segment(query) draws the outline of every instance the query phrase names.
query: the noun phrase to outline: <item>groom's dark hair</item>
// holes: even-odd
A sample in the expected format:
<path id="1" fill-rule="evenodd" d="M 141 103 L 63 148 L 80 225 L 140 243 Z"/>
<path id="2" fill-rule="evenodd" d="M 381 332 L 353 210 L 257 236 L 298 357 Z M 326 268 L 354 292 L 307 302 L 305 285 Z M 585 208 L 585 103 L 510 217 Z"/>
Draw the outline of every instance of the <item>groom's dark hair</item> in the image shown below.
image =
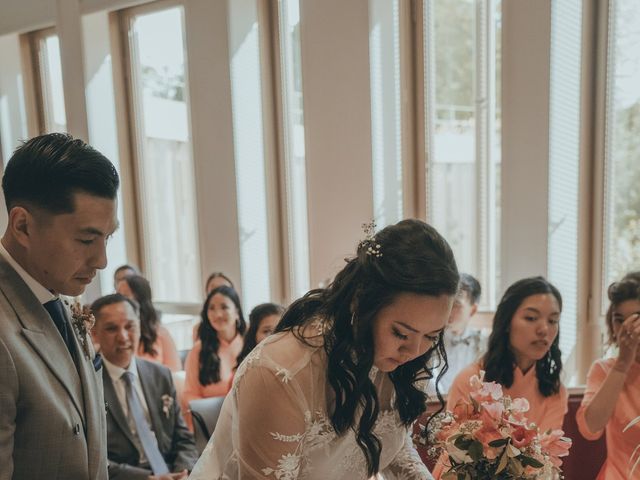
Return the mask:
<path id="1" fill-rule="evenodd" d="M 75 208 L 73 197 L 74 193 L 81 192 L 107 199 L 116 199 L 119 182 L 118 174 L 113 164 L 102 154 L 81 140 L 75 139 L 70 134 L 50 133 L 30 139 L 17 148 L 6 166 L 2 182 L 7 211 L 18 205 L 31 205 L 53 214 L 72 213 Z"/>

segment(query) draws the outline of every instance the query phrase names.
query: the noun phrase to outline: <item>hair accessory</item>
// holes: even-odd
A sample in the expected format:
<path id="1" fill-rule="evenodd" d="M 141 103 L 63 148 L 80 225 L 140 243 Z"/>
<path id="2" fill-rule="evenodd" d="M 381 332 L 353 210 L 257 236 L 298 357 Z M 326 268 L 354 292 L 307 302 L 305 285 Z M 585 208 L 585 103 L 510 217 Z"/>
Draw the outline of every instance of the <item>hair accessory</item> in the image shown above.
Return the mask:
<path id="1" fill-rule="evenodd" d="M 381 245 L 376 241 L 375 236 L 375 231 L 376 225 L 375 221 L 370 221 L 372 222 L 361 224 L 365 234 L 365 239 L 360 242 L 359 247 L 366 249 L 366 254 L 374 256 L 378 258 L 383 256 L 381 249 Z"/>

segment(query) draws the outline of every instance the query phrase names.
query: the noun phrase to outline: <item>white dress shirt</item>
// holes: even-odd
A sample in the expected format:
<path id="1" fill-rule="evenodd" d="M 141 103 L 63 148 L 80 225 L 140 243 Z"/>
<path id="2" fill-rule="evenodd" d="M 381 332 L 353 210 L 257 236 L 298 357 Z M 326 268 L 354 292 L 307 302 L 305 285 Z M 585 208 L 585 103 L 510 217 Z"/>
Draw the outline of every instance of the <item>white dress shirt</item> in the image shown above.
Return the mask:
<path id="1" fill-rule="evenodd" d="M 17 262 L 6 249 L 0 241 L 0 254 L 20 276 L 37 298 L 39 302 L 43 304 L 49 301 L 59 298 L 53 294 L 43 286 L 36 280 L 21 266 Z"/>

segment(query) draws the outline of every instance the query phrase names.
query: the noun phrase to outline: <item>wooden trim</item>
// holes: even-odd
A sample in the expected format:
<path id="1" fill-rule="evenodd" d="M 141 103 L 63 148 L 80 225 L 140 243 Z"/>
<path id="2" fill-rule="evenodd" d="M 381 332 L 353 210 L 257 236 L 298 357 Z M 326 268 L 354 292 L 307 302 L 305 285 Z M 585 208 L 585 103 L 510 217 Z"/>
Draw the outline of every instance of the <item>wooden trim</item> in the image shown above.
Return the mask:
<path id="1" fill-rule="evenodd" d="M 425 117 L 426 113 L 425 84 L 426 80 L 425 71 L 425 54 L 424 7 L 423 0 L 412 0 L 412 13 L 414 60 L 414 82 L 413 86 L 414 104 L 414 143 L 415 209 L 413 213 L 416 218 L 427 220 L 427 146 Z"/>
<path id="2" fill-rule="evenodd" d="M 257 0 L 261 73 L 261 87 L 265 169 L 267 185 L 267 207 L 271 296 L 281 303 L 288 303 L 288 270 L 286 204 L 283 163 L 284 155 L 282 129 L 280 79 L 278 16 L 276 3 L 270 0 Z"/>
<path id="3" fill-rule="evenodd" d="M 39 61 L 35 46 L 35 35 L 32 33 L 19 35 L 21 60 L 25 108 L 27 124 L 27 134 L 30 138 L 44 133 L 44 123 L 42 107 L 43 103 L 42 96 L 42 85 L 40 76 Z"/>
<path id="4" fill-rule="evenodd" d="M 122 201 L 129 208 L 123 208 L 125 236 L 125 243 L 127 259 L 137 265 L 145 272 L 140 234 L 141 215 L 137 192 L 137 172 L 134 160 L 134 151 L 132 123 L 129 106 L 131 101 L 129 87 L 129 81 L 130 77 L 127 58 L 128 50 L 126 43 L 127 34 L 121 28 L 122 23 L 120 12 L 114 12 L 109 15 L 109 22 L 111 45 L 113 83 L 114 93 L 118 152 L 120 164 L 121 194 Z"/>
<path id="5" fill-rule="evenodd" d="M 281 14 L 280 9 L 282 5 L 280 1 L 266 0 L 269 13 L 269 27 L 272 67 L 271 71 L 273 76 L 272 85 L 272 91 L 275 121 L 274 125 L 275 145 L 277 149 L 278 191 L 278 212 L 280 235 L 281 278 L 282 300 L 284 304 L 290 303 L 295 296 L 293 280 L 292 249 L 290 234 L 292 230 L 291 220 L 288 211 L 287 158 L 287 149 L 285 135 L 285 117 L 283 91 L 281 37 Z"/>

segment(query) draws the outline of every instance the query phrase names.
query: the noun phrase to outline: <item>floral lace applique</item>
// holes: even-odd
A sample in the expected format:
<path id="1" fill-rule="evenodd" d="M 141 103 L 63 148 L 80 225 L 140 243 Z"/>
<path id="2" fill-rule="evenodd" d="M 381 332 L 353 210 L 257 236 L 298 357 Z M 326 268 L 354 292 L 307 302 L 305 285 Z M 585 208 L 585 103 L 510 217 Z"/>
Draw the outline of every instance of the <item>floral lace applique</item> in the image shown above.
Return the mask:
<path id="1" fill-rule="evenodd" d="M 270 432 L 271 436 L 276 440 L 288 443 L 297 443 L 295 450 L 291 453 L 288 453 L 281 456 L 275 469 L 268 467 L 262 469 L 263 474 L 268 476 L 272 475 L 279 480 L 292 480 L 300 478 L 300 474 L 304 474 L 312 469 L 311 461 L 309 454 L 318 449 L 326 447 L 335 437 L 335 433 L 332 426 L 325 414 L 320 411 L 316 412 L 315 420 L 312 415 L 308 410 L 305 414 L 305 432 L 292 435 L 284 435 L 278 432 Z M 303 455 L 306 463 L 302 472 L 301 471 Z"/>
<path id="2" fill-rule="evenodd" d="M 384 435 L 397 429 L 399 425 L 399 420 L 396 411 L 392 410 L 384 410 L 379 413 L 378 418 L 376 424 L 374 428 L 374 433 L 379 437 Z"/>
<path id="3" fill-rule="evenodd" d="M 234 376 L 233 382 L 233 386 L 235 387 L 240 378 L 244 375 L 247 369 L 260 360 L 263 345 L 259 343 L 259 345 L 255 347 L 238 367 Z"/>
<path id="4" fill-rule="evenodd" d="M 394 478 L 406 480 L 433 480 L 433 478 L 424 464 L 414 449 L 405 444 L 395 457 L 393 463 L 389 466 L 388 471 L 395 476 L 391 477 L 385 471 L 385 478 Z"/>
<path id="5" fill-rule="evenodd" d="M 343 458 L 341 462 L 341 470 L 360 473 L 366 471 L 366 460 L 362 451 L 355 441 L 349 451 Z M 393 410 L 382 410 L 379 414 L 375 425 L 373 431 L 379 439 L 387 434 L 396 430 L 399 423 L 397 413 Z"/>

